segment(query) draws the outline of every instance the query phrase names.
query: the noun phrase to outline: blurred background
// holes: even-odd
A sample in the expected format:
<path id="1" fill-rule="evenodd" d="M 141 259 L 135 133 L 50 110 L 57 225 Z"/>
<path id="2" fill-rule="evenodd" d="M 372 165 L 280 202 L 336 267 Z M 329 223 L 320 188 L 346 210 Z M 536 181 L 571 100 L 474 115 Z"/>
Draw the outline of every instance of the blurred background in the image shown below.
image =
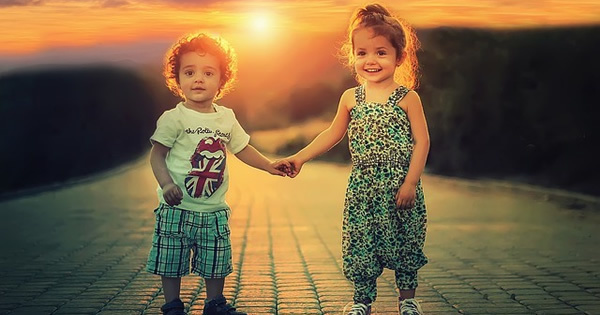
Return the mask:
<path id="1" fill-rule="evenodd" d="M 284 155 L 296 152 L 330 124 L 342 91 L 356 85 L 352 73 L 341 64 L 338 54 L 351 13 L 369 2 L 348 0 L 326 1 L 240 1 L 109 0 L 0 0 L 0 144 L 3 150 L 0 159 L 0 197 L 36 187 L 60 183 L 103 171 L 144 156 L 150 148 L 149 138 L 159 115 L 179 102 L 166 88 L 161 72 L 163 54 L 181 34 L 200 30 L 222 35 L 236 48 L 239 60 L 239 81 L 234 91 L 218 102 L 233 109 L 241 123 L 252 135 L 252 143 L 267 154 Z M 380 2 L 415 26 L 422 45 L 418 55 L 422 66 L 419 89 L 431 133 L 431 149 L 426 172 L 451 176 L 506 180 L 574 191 L 600 196 L 599 146 L 600 78 L 600 2 L 588 0 L 549 0 L 527 1 L 497 0 L 426 1 L 407 0 Z M 345 140 L 322 158 L 341 163 L 350 161 Z"/>

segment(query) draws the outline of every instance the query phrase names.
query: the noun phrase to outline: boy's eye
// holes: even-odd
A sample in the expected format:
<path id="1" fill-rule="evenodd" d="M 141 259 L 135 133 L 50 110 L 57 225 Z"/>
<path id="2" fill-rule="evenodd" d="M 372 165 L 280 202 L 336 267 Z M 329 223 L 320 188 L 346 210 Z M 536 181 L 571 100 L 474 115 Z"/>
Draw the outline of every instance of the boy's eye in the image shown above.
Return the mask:
<path id="1" fill-rule="evenodd" d="M 194 73 L 194 72 L 190 70 L 187 70 L 183 73 L 188 76 L 192 76 Z"/>
<path id="2" fill-rule="evenodd" d="M 363 51 L 359 51 L 355 53 L 357 54 L 355 55 L 360 56 L 364 56 L 366 53 Z"/>
<path id="3" fill-rule="evenodd" d="M 205 72 L 205 75 L 209 77 L 214 75 L 214 73 L 212 72 Z"/>
<path id="4" fill-rule="evenodd" d="M 379 56 L 382 56 L 387 55 L 387 52 L 382 50 L 377 52 Z"/>

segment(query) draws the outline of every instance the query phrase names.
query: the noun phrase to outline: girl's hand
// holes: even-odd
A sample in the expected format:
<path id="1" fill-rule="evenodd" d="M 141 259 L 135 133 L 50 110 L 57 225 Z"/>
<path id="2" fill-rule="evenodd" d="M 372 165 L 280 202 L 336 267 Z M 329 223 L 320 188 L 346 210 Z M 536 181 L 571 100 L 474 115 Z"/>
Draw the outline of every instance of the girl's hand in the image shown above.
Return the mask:
<path id="1" fill-rule="evenodd" d="M 270 174 L 275 175 L 283 176 L 284 177 L 289 175 L 291 169 L 291 165 L 288 160 L 283 159 L 271 163 L 268 169 L 267 170 Z"/>
<path id="2" fill-rule="evenodd" d="M 305 162 L 301 160 L 297 157 L 295 155 L 287 158 L 286 159 L 290 164 L 291 166 L 290 171 L 287 175 L 292 178 L 296 177 L 299 173 L 302 167 Z"/>
<path id="3" fill-rule="evenodd" d="M 406 210 L 411 209 L 415 206 L 416 192 L 416 185 L 407 183 L 403 183 L 400 187 L 396 195 L 396 202 L 397 206 L 402 210 Z"/>
<path id="4" fill-rule="evenodd" d="M 170 184 L 167 184 L 162 188 L 163 192 L 163 197 L 167 203 L 168 204 L 172 206 L 178 205 L 180 204 L 183 197 L 183 194 L 181 189 L 177 185 L 173 183 L 168 183 Z"/>

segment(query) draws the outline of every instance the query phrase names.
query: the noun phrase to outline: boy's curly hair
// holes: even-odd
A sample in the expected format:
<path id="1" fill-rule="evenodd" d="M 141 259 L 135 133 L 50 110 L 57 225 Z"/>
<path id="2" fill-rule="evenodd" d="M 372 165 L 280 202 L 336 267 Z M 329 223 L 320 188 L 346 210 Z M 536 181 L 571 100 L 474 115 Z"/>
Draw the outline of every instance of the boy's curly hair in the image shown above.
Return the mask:
<path id="1" fill-rule="evenodd" d="M 184 96 L 179 86 L 179 80 L 180 60 L 182 55 L 188 52 L 208 53 L 214 56 L 219 60 L 219 64 L 221 75 L 221 85 L 215 98 L 218 99 L 231 91 L 236 80 L 237 72 L 237 56 L 231 45 L 227 41 L 221 37 L 204 33 L 192 33 L 183 36 L 169 49 L 165 56 L 163 73 L 166 80 L 167 87 L 176 95 L 184 99 Z"/>
<path id="2" fill-rule="evenodd" d="M 392 45 L 396 50 L 397 54 L 405 53 L 406 55 L 402 63 L 396 72 L 394 77 L 395 81 L 412 89 L 418 87 L 418 78 L 419 66 L 416 53 L 420 47 L 420 43 L 413 28 L 405 21 L 392 15 L 386 8 L 379 4 L 371 4 L 361 8 L 357 9 L 352 16 L 350 24 L 348 28 L 348 36 L 346 42 L 341 46 L 342 59 L 347 66 L 352 70 L 355 61 L 353 36 L 355 31 L 362 28 L 369 28 L 373 31 L 375 36 L 384 36 Z M 361 83 L 361 78 L 356 74 L 356 79 Z"/>

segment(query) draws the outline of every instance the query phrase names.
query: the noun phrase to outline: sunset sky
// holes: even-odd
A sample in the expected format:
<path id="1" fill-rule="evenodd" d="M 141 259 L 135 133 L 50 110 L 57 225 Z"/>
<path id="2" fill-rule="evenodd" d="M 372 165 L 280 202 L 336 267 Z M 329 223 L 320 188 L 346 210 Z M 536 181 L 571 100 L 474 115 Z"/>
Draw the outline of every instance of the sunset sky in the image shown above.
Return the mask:
<path id="1" fill-rule="evenodd" d="M 347 0 L 313 1 L 285 0 L 281 1 L 139 0 L 0 0 L 0 55 L 23 55 L 51 49 L 120 44 L 162 40 L 169 41 L 183 33 L 199 29 L 210 30 L 227 36 L 234 41 L 245 39 L 258 40 L 270 40 L 296 32 L 310 33 L 343 32 L 350 15 L 355 8 L 370 2 Z M 380 1 L 398 15 L 406 19 L 417 27 L 460 26 L 505 28 L 599 23 L 600 19 L 600 2 L 596 0 L 537 0 L 531 1 L 509 0 L 467 0 L 453 1 L 431 0 Z"/>

